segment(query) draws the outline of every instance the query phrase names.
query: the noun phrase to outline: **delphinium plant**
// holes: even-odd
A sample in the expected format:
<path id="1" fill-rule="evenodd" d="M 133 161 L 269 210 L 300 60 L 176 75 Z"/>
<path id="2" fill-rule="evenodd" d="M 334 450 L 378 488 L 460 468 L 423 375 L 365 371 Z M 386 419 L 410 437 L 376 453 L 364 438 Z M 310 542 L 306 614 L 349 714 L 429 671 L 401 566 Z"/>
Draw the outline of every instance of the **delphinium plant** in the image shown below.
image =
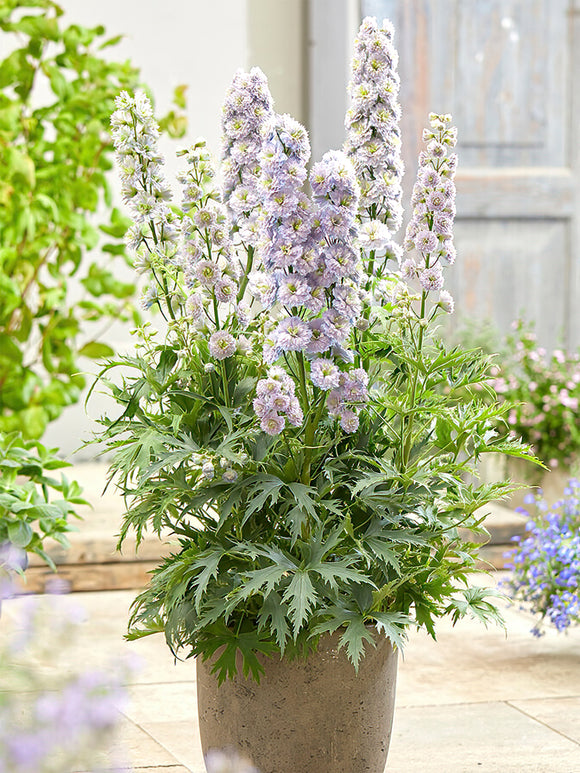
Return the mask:
<path id="1" fill-rule="evenodd" d="M 14 574 L 26 564 L 25 554 L 13 546 L 3 546 L 0 550 L 0 603 L 4 603 L 2 631 L 0 638 L 0 677 L 2 681 L 0 696 L 0 770 L 12 773 L 66 773 L 70 771 L 101 769 L 105 763 L 125 763 L 126 759 L 114 760 L 117 727 L 121 716 L 120 711 L 126 700 L 125 679 L 128 675 L 128 665 L 119 662 L 108 664 L 106 669 L 75 667 L 70 664 L 70 646 L 83 615 L 82 610 L 61 596 L 25 597 L 10 600 L 15 593 Z"/>
<path id="2" fill-rule="evenodd" d="M 522 510 L 528 517 L 527 534 L 523 537 L 515 537 L 516 546 L 507 554 L 511 563 L 506 566 L 513 572 L 505 584 L 508 594 L 540 618 L 531 631 L 537 636 L 544 634 L 546 622 L 561 632 L 580 622 L 580 599 L 578 593 L 580 585 L 580 482 L 573 478 L 564 492 L 564 496 L 549 508 L 541 495 L 528 495 L 527 504 L 533 505 L 533 512 Z"/>
<path id="3" fill-rule="evenodd" d="M 537 337 L 523 321 L 519 320 L 514 323 L 515 332 L 508 340 L 510 355 L 506 366 L 494 370 L 496 377 L 494 388 L 501 398 L 513 404 L 508 416 L 509 423 L 515 433 L 533 446 L 537 456 L 551 468 L 563 467 L 569 469 L 577 462 L 580 449 L 580 426 L 577 419 L 580 396 L 580 354 L 557 349 L 550 353 L 538 345 Z"/>
<path id="4" fill-rule="evenodd" d="M 126 199 L 134 220 L 129 237 L 139 268 L 149 276 L 148 302 L 167 320 L 163 335 L 149 324 L 137 330 L 135 355 L 110 360 L 102 375 L 122 409 L 117 417 L 102 417 L 102 435 L 114 455 L 110 471 L 128 500 L 119 543 L 133 530 L 139 543 L 145 530 L 170 531 L 179 544 L 152 574 L 150 585 L 135 600 L 130 623 L 130 638 L 162 631 L 173 653 L 216 657 L 214 668 L 221 680 L 236 673 L 236 652 L 241 652 L 243 673 L 260 678 L 259 653 L 293 656 L 315 648 L 320 635 L 337 630 L 355 668 L 378 633 L 401 645 L 409 625 L 423 626 L 433 635 L 436 618 L 472 614 L 487 622 L 499 616 L 487 590 L 470 585 L 477 547 L 461 539 L 459 526 L 481 531 L 480 508 L 510 490 L 507 483 L 476 486 L 465 476 L 483 452 L 527 455 L 527 449 L 494 429 L 505 410 L 482 400 L 476 386 L 488 379 L 488 361 L 473 352 L 446 349 L 437 336 L 437 316 L 453 312 L 453 299 L 442 287 L 444 271 L 455 260 L 452 237 L 456 135 L 449 116 L 430 115 L 412 201 L 413 213 L 402 247 L 393 238 L 402 221 L 398 78 L 392 26 L 364 20 L 355 47 L 345 150 L 329 151 L 307 171 L 310 149 L 306 130 L 289 116 L 275 113 L 265 77 L 258 69 L 236 75 L 224 102 L 222 189 L 203 140 L 184 152 L 181 200 L 170 206 L 151 108 L 143 93 L 119 96 L 112 124 Z"/>

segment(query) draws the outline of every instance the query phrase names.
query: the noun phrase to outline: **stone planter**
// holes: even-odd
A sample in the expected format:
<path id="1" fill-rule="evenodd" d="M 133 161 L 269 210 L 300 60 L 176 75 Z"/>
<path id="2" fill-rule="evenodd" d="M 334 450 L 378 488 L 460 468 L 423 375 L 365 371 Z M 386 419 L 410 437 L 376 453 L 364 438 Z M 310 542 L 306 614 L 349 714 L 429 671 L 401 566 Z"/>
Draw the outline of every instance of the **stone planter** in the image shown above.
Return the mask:
<path id="1" fill-rule="evenodd" d="M 393 720 L 398 655 L 387 638 L 377 637 L 377 648 L 367 647 L 357 675 L 344 650 L 337 650 L 339 634 L 321 638 L 319 650 L 305 659 L 290 661 L 278 658 L 262 658 L 265 671 L 259 684 L 243 677 L 240 669 L 237 676 L 218 687 L 217 678 L 210 673 L 211 663 L 197 660 L 197 684 L 200 731 L 204 755 L 213 749 L 234 751 L 251 761 L 261 773 L 384 773 Z"/>

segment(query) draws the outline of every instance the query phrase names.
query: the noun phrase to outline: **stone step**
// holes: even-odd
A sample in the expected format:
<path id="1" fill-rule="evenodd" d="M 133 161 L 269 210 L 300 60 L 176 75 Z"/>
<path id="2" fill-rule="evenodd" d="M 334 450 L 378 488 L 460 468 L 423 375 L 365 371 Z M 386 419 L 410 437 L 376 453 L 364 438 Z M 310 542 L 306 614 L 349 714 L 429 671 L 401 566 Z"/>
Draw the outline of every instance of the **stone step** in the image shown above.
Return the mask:
<path id="1" fill-rule="evenodd" d="M 72 521 L 73 531 L 67 534 L 70 546 L 67 550 L 57 543 L 47 544 L 47 552 L 57 566 L 56 578 L 64 580 L 72 591 L 81 591 L 142 588 L 147 584 L 149 572 L 158 564 L 160 559 L 171 552 L 172 546 L 169 539 L 165 542 L 152 533 L 145 534 L 137 552 L 135 536 L 129 535 L 124 542 L 122 552 L 115 550 L 125 508 L 122 496 L 117 493 L 113 485 L 106 488 L 107 465 L 100 463 L 83 463 L 65 471 L 66 478 L 77 480 L 83 488 L 83 495 L 93 506 L 83 506 L 76 508 L 81 519 Z M 55 575 L 37 556 L 31 556 L 29 567 L 26 572 L 25 591 L 41 592 L 55 580 Z"/>
<path id="2" fill-rule="evenodd" d="M 82 519 L 74 523 L 75 530 L 69 534 L 70 547 L 66 550 L 54 542 L 47 551 L 57 566 L 57 577 L 65 580 L 73 591 L 120 589 L 140 589 L 148 582 L 148 574 L 172 549 L 172 541 L 168 536 L 165 542 L 152 533 L 146 533 L 136 553 L 134 536 L 128 536 L 124 543 L 122 553 L 115 550 L 124 510 L 123 498 L 111 486 L 106 490 L 106 465 L 101 463 L 84 463 L 71 469 L 66 477 L 76 479 L 83 487 L 85 497 L 93 506 L 77 508 Z M 502 569 L 506 562 L 504 554 L 512 544 L 512 536 L 524 533 L 525 517 L 498 503 L 492 503 L 485 508 L 486 517 L 485 524 L 491 538 L 481 550 L 481 567 Z M 38 557 L 32 556 L 26 575 L 26 591 L 40 592 L 56 578 L 53 573 Z M 466 530 L 463 536 L 470 537 Z"/>
<path id="3" fill-rule="evenodd" d="M 477 568 L 486 568 L 503 569 L 510 561 L 504 554 L 514 546 L 513 536 L 524 536 L 527 517 L 497 502 L 493 502 L 481 509 L 481 514 L 486 515 L 484 525 L 490 535 L 488 540 L 482 537 L 476 540 L 484 543 L 480 549 L 480 561 Z M 462 534 L 466 539 L 473 538 L 467 530 L 462 530 Z"/>

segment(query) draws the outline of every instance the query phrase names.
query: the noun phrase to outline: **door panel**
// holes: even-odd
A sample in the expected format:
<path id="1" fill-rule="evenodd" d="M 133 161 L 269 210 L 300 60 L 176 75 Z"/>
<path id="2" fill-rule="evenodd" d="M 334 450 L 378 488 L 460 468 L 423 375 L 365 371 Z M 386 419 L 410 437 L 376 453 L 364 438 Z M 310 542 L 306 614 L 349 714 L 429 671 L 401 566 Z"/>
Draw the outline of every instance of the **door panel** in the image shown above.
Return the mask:
<path id="1" fill-rule="evenodd" d="M 458 315 L 491 320 L 506 333 L 512 320 L 521 313 L 535 324 L 541 342 L 547 346 L 580 346 L 580 242 L 578 146 L 579 139 L 578 78 L 580 63 L 580 0 L 362 0 L 361 13 L 393 20 L 400 60 L 403 150 L 407 171 L 405 184 L 407 195 L 413 183 L 422 130 L 430 111 L 452 113 L 459 132 L 459 155 L 456 241 L 458 257 L 454 268 L 447 270 L 447 287 L 454 293 Z"/>

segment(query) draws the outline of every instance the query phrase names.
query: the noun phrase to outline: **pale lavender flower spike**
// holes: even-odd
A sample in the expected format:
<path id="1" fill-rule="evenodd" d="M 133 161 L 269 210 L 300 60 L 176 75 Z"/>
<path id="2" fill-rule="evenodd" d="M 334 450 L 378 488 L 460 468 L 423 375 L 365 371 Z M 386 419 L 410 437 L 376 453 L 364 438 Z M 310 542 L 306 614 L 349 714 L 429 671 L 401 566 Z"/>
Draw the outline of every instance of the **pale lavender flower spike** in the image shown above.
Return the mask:
<path id="1" fill-rule="evenodd" d="M 185 213 L 182 223 L 181 260 L 185 282 L 190 294 L 186 302 L 186 309 L 194 322 L 203 322 L 205 308 L 214 303 L 232 306 L 236 303 L 239 271 L 230 236 L 231 225 L 227 210 L 220 200 L 221 196 L 213 182 L 215 170 L 204 140 L 200 139 L 189 149 L 181 153 L 188 165 L 188 169 L 178 177 L 183 186 L 183 209 Z"/>
<path id="2" fill-rule="evenodd" d="M 179 233 L 172 222 L 168 202 L 171 198 L 171 193 L 163 174 L 163 159 L 157 147 L 159 129 L 154 118 L 151 103 L 143 91 L 136 91 L 134 98 L 124 91 L 115 101 L 116 109 L 111 118 L 112 136 L 115 145 L 117 161 L 120 171 L 123 199 L 130 209 L 135 223 L 127 232 L 126 243 L 137 259 L 135 267 L 139 272 L 149 267 L 149 254 L 157 255 L 161 260 L 172 259 L 176 256 Z"/>
<path id="3" fill-rule="evenodd" d="M 346 153 L 353 162 L 361 190 L 359 215 L 363 224 L 377 220 L 387 227 L 382 229 L 375 225 L 366 234 L 364 227 L 360 244 L 363 249 L 385 249 L 388 256 L 400 260 L 400 249 L 390 238 L 401 226 L 403 213 L 401 201 L 402 195 L 401 181 L 404 169 L 401 157 L 401 138 L 399 126 L 401 110 L 398 100 L 400 81 L 397 71 L 398 55 L 393 43 L 394 31 L 391 21 L 385 20 L 380 27 L 375 18 L 368 17 L 363 20 L 356 40 L 349 89 L 351 104 L 345 119 L 347 137 L 344 148 Z"/>
<path id="4" fill-rule="evenodd" d="M 263 270 L 252 274 L 249 289 L 268 307 L 277 301 L 288 313 L 265 340 L 264 360 L 271 364 L 286 352 L 303 352 L 311 358 L 327 352 L 348 362 L 348 352 L 342 347 L 362 310 L 360 290 L 361 272 L 355 244 L 359 191 L 353 167 L 346 155 L 339 151 L 330 151 L 313 167 L 310 178 L 313 195 L 312 202 L 302 191 L 310 150 L 308 135 L 302 126 L 288 116 L 278 116 L 264 144 L 261 157 L 263 205 L 261 221 L 259 249 Z M 310 375 L 313 384 L 323 389 L 342 389 L 339 380 L 342 371 L 327 357 L 321 365 L 317 359 L 311 360 Z M 268 407 L 259 400 L 254 406 L 266 433 L 278 434 L 280 424 L 279 417 L 268 414 Z M 341 394 L 340 404 L 342 410 L 353 402 Z M 344 422 L 344 428 L 351 427 L 355 422 Z"/>
<path id="5" fill-rule="evenodd" d="M 266 77 L 259 68 L 255 67 L 248 73 L 238 70 L 227 93 L 223 108 L 222 118 L 223 140 L 223 198 L 230 211 L 233 223 L 240 228 L 242 239 L 245 243 L 253 245 L 256 239 L 256 223 L 261 197 L 259 186 L 261 176 L 260 159 L 263 135 L 268 131 L 274 117 L 272 98 L 270 94 Z"/>
<path id="6" fill-rule="evenodd" d="M 430 117 L 430 128 L 424 130 L 423 137 L 428 149 L 420 153 L 417 179 L 412 193 L 413 214 L 406 230 L 404 249 L 414 255 L 403 262 L 403 275 L 409 282 L 417 279 L 422 290 L 428 293 L 440 291 L 438 306 L 449 314 L 453 311 L 453 297 L 443 287 L 443 266 L 453 264 L 455 260 L 455 249 L 452 242 L 453 223 L 455 215 L 455 188 L 454 179 L 457 162 L 456 154 L 448 155 L 448 150 L 456 145 L 457 130 L 450 126 L 451 116 L 431 113 Z"/>

